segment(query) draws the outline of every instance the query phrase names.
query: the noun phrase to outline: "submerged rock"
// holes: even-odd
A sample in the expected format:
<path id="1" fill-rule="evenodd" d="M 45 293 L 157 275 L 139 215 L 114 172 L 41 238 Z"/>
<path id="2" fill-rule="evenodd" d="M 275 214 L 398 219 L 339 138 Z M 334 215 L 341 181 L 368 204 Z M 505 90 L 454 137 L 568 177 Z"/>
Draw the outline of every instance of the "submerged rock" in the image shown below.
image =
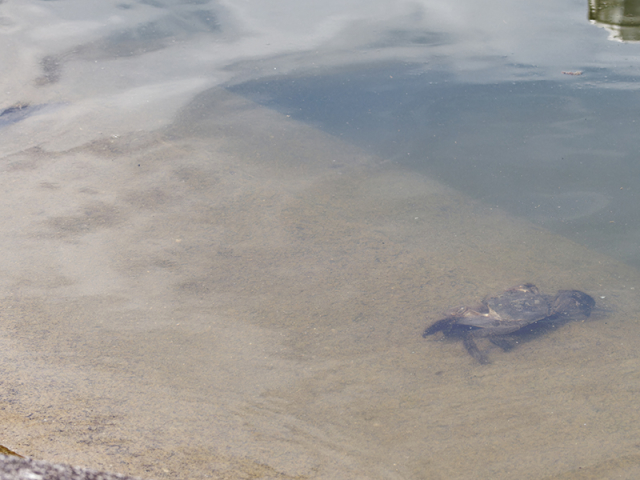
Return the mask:
<path id="1" fill-rule="evenodd" d="M 135 480 L 135 477 L 97 471 L 60 464 L 54 464 L 52 463 L 14 456 L 8 456 L 0 455 L 0 480 Z"/>

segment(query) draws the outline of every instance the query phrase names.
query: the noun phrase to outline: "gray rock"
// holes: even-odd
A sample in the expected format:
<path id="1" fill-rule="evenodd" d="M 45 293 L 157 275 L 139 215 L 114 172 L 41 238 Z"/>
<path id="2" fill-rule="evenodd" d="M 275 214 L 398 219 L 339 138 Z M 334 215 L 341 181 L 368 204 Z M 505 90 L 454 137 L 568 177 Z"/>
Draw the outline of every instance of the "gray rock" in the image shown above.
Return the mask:
<path id="1" fill-rule="evenodd" d="M 137 480 L 133 477 L 111 473 L 101 472 L 59 464 L 54 464 L 29 458 L 20 458 L 13 456 L 8 456 L 0 455 L 0 480 Z"/>

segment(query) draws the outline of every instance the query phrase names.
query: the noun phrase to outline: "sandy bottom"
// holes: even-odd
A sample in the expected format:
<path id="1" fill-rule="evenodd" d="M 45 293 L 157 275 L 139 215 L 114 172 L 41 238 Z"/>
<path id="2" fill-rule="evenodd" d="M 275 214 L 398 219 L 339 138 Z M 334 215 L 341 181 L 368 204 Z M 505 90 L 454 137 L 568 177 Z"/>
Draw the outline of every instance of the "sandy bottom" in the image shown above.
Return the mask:
<path id="1" fill-rule="evenodd" d="M 364 153 L 318 131 L 220 90 L 197 97 L 169 129 L 107 138 L 65 152 L 34 148 L 2 158 L 0 316 L 2 437 L 0 443 L 30 457 L 153 478 L 291 479 L 360 478 L 419 479 L 638 478 L 640 474 L 640 377 L 639 272 L 528 223 L 471 200 L 426 178 Z M 481 342 L 493 363 L 479 366 L 456 341 L 420 337 L 423 329 L 446 309 L 524 281 L 534 282 L 546 293 L 571 287 L 593 294 L 601 307 L 588 321 L 569 323 L 508 353 Z"/>

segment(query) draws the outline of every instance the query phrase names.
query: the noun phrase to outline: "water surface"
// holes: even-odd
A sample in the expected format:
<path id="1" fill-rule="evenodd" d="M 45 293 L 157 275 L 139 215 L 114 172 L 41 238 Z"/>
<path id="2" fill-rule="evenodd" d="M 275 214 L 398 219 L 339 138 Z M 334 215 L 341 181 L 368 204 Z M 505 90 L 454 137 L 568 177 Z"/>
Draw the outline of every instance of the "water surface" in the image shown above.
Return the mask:
<path id="1" fill-rule="evenodd" d="M 2 260 L 3 444 L 29 456 L 154 478 L 571 478 L 636 477 L 640 468 L 638 445 L 638 281 L 634 201 L 637 46 L 613 41 L 586 19 L 588 5 L 569 1 L 526 6 L 469 3 L 327 2 L 313 7 L 291 2 L 47 2 L 2 3 L 3 111 L 25 104 L 0 123 L 3 202 L 0 209 Z M 492 364 L 478 366 L 459 342 L 421 338 L 421 331 L 448 308 L 524 281 L 534 282 L 546 293 L 573 287 L 594 295 L 600 307 L 587 322 L 569 322 L 506 353 L 484 342 Z"/>

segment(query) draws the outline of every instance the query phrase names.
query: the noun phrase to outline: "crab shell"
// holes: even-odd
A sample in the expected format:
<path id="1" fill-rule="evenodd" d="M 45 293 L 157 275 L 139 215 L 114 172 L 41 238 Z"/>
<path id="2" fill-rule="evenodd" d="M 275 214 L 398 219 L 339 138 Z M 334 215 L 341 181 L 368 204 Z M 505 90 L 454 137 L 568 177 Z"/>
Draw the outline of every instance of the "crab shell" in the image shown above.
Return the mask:
<path id="1" fill-rule="evenodd" d="M 505 335 L 516 331 L 525 326 L 548 317 L 551 313 L 551 301 L 547 296 L 541 295 L 536 287 L 531 284 L 524 284 L 508 289 L 501 295 L 485 299 L 481 304 L 473 307 L 459 307 L 447 312 L 447 317 L 451 323 L 450 329 L 465 329 L 474 336 Z"/>

